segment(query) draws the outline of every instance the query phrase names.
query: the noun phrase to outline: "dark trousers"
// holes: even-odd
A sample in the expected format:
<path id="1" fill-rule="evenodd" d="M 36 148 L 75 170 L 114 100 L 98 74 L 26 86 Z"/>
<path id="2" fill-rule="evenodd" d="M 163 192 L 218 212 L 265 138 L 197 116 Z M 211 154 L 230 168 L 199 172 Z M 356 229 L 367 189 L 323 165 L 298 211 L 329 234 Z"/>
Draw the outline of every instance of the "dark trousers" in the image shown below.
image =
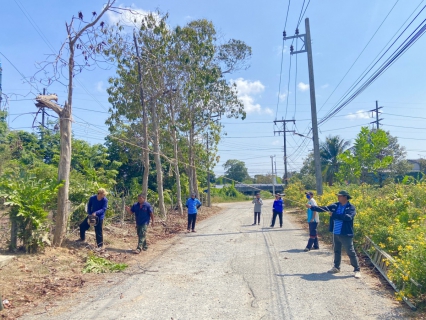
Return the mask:
<path id="1" fill-rule="evenodd" d="M 190 229 L 194 230 L 195 228 L 195 226 L 197 214 L 188 214 L 188 225 L 187 229 L 190 230 Z"/>
<path id="2" fill-rule="evenodd" d="M 98 247 L 102 247 L 103 245 L 103 230 L 102 228 L 103 224 L 103 220 L 99 219 L 98 223 L 95 227 L 96 241 Z M 90 228 L 90 226 L 87 221 L 87 218 L 83 220 L 83 221 L 80 225 L 80 236 L 81 240 L 85 240 L 85 235 L 86 231 Z"/>
<path id="3" fill-rule="evenodd" d="M 260 220 L 261 212 L 254 212 L 254 224 L 256 224 L 256 220 L 258 221 L 257 223 L 260 224 Z"/>
<path id="4" fill-rule="evenodd" d="M 351 264 L 354 268 L 354 271 L 359 271 L 360 269 L 359 263 L 358 260 L 356 253 L 354 249 L 353 241 L 353 237 L 351 237 L 344 235 L 333 235 L 334 239 L 333 238 L 334 254 L 334 266 L 338 269 L 340 269 L 341 257 L 341 255 L 342 245 L 350 259 Z"/>
<path id="5" fill-rule="evenodd" d="M 315 249 L 319 249 L 319 246 L 317 234 L 317 229 L 318 223 L 316 222 L 309 222 L 309 233 L 310 237 L 307 244 L 306 248 L 311 249 L 313 246 L 314 248 Z"/>
<path id="6" fill-rule="evenodd" d="M 279 217 L 280 225 L 281 228 L 283 224 L 283 212 L 280 212 L 273 210 L 273 216 L 271 224 L 272 228 L 275 224 L 275 221 L 277 216 Z"/>

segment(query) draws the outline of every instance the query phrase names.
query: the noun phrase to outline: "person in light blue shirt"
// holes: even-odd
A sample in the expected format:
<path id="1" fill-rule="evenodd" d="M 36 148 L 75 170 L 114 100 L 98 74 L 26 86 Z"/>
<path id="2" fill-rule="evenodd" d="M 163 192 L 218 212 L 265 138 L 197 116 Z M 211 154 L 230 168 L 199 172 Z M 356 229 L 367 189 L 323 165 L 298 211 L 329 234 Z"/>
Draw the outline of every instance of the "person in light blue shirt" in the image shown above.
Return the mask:
<path id="1" fill-rule="evenodd" d="M 195 232 L 195 226 L 198 210 L 201 206 L 202 205 L 200 201 L 196 198 L 196 194 L 192 193 L 190 198 L 188 199 L 186 203 L 186 207 L 188 208 L 188 223 L 187 232 L 191 232 L 189 231 Z"/>

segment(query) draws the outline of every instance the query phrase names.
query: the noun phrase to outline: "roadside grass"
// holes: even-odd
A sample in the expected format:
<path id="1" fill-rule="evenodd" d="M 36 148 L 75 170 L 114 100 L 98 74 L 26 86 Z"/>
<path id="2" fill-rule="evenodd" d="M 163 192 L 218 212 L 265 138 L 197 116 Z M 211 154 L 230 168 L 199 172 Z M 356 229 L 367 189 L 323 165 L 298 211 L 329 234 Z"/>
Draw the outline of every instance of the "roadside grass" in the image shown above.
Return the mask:
<path id="1" fill-rule="evenodd" d="M 136 248 L 137 242 L 137 236 L 134 222 L 128 218 L 123 224 L 107 219 L 104 229 L 105 252 L 95 252 L 95 236 L 92 228 L 87 233 L 87 243 L 83 245 L 78 244 L 74 241 L 78 238 L 78 229 L 71 230 L 62 247 L 46 247 L 42 252 L 35 254 L 26 254 L 22 250 L 12 254 L 16 256 L 8 265 L 0 269 L 0 294 L 4 300 L 9 300 L 9 305 L 0 314 L 0 319 L 16 319 L 33 309 L 42 306 L 44 310 L 48 310 L 60 300 L 65 299 L 91 286 L 103 283 L 112 277 L 116 278 L 118 273 L 97 273 L 101 271 L 108 271 L 121 272 L 123 265 L 127 265 L 129 270 L 137 266 L 147 258 L 146 254 L 133 255 L 131 250 Z M 156 226 L 148 228 L 147 242 L 150 247 L 163 240 L 167 240 L 186 230 L 187 218 L 186 214 L 180 215 L 174 212 L 170 212 L 167 219 L 156 218 Z M 7 251 L 10 234 L 8 217 L 1 217 L 0 222 L 0 254 L 11 254 Z M 203 207 L 198 214 L 197 221 L 201 221 L 221 211 L 220 207 L 212 206 L 211 208 Z"/>

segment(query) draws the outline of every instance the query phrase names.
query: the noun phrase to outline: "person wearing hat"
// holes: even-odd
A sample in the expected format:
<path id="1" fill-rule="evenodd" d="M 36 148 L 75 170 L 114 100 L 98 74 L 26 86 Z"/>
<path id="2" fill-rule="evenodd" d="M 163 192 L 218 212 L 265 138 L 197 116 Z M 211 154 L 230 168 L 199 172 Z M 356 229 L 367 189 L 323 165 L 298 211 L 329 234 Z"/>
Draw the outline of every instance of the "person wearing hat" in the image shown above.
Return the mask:
<path id="1" fill-rule="evenodd" d="M 354 268 L 355 278 L 361 278 L 359 262 L 354 247 L 353 242 L 354 232 L 353 221 L 356 214 L 355 206 L 350 203 L 351 196 L 347 191 L 343 190 L 337 194 L 338 202 L 325 207 L 312 206 L 308 204 L 305 206 L 316 212 L 328 212 L 330 216 L 330 220 L 329 229 L 333 234 L 334 262 L 334 267 L 327 272 L 330 273 L 340 273 L 341 255 L 342 245 L 350 259 L 350 263 Z"/>
<path id="2" fill-rule="evenodd" d="M 188 199 L 186 203 L 186 207 L 188 208 L 188 223 L 187 232 L 191 232 L 189 231 L 195 232 L 195 226 L 198 209 L 202 206 L 201 202 L 196 198 L 196 194 L 192 193 L 190 198 Z"/>
<path id="3" fill-rule="evenodd" d="M 276 218 L 278 215 L 280 223 L 280 227 L 282 228 L 283 222 L 283 216 L 284 204 L 280 193 L 276 193 L 275 198 L 273 205 L 273 216 L 272 221 L 270 226 L 271 228 L 274 227 Z"/>
<path id="4" fill-rule="evenodd" d="M 261 211 L 263 203 L 262 199 L 260 197 L 260 193 L 257 193 L 255 199 L 253 199 L 252 204 L 254 204 L 254 221 L 253 225 L 256 225 L 256 221 L 257 219 L 257 224 L 260 225 L 260 221 Z"/>
<path id="5" fill-rule="evenodd" d="M 319 247 L 319 246 L 317 234 L 317 229 L 319 222 L 319 216 L 318 212 L 314 212 L 309 207 L 307 210 L 307 219 L 309 226 L 309 238 L 308 243 L 304 251 L 307 252 L 313 249 L 318 251 Z M 308 200 L 308 205 L 317 207 L 317 204 L 315 200 L 314 201 L 314 196 L 313 192 L 310 191 L 305 193 Z"/>
<path id="6" fill-rule="evenodd" d="M 78 241 L 85 242 L 85 233 L 90 227 L 88 220 L 92 216 L 96 218 L 97 222 L 95 226 L 96 243 L 98 248 L 103 248 L 103 221 L 105 216 L 105 212 L 108 207 L 108 200 L 106 197 L 107 193 L 104 188 L 99 188 L 97 194 L 90 197 L 87 207 L 87 211 L 88 215 L 80 225 L 80 238 Z"/>

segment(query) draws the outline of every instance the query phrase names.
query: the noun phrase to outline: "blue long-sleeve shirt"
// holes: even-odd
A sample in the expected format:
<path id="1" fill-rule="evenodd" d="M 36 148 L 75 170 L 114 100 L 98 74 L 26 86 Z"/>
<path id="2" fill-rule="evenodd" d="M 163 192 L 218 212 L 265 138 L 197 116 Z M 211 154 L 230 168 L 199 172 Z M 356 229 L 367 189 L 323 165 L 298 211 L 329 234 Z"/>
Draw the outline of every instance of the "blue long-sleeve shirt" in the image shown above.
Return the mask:
<path id="1" fill-rule="evenodd" d="M 282 199 L 277 199 L 279 200 L 275 200 L 273 204 L 273 210 L 279 212 L 283 212 L 284 208 L 284 204 Z"/>
<path id="2" fill-rule="evenodd" d="M 87 208 L 87 213 L 90 215 L 96 212 L 96 216 L 101 220 L 103 220 L 105 216 L 105 211 L 107 210 L 108 204 L 108 199 L 105 197 L 99 201 L 97 198 L 97 195 L 93 195 L 89 200 Z"/>
<path id="3" fill-rule="evenodd" d="M 188 209 L 188 214 L 196 214 L 197 212 L 197 207 L 201 206 L 201 202 L 196 198 L 192 199 L 193 198 L 189 198 L 186 203 L 186 205 Z"/>

